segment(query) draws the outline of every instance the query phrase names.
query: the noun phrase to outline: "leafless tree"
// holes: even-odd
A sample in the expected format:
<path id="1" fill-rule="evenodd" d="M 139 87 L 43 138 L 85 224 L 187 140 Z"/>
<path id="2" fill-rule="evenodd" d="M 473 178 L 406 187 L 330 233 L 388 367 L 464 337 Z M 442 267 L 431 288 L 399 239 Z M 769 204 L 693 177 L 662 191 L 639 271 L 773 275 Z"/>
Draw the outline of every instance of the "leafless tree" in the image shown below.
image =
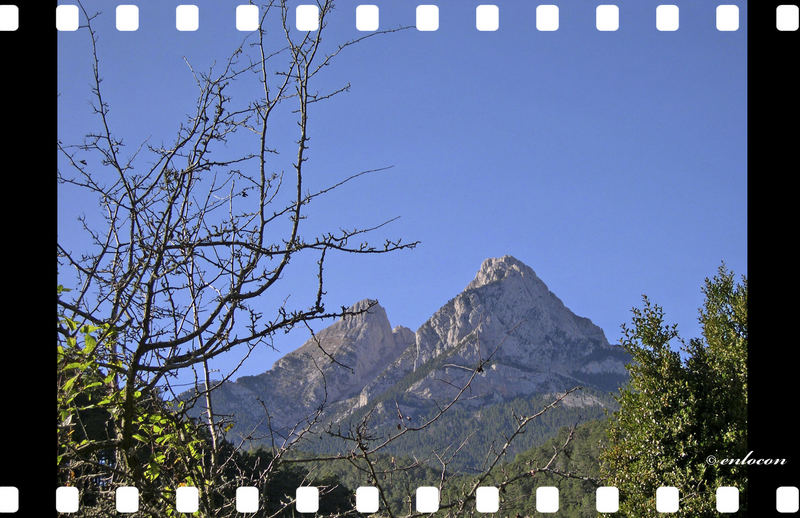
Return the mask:
<path id="1" fill-rule="evenodd" d="M 98 128 L 78 144 L 57 142 L 63 161 L 57 177 L 63 188 L 88 192 L 96 198 L 99 215 L 79 219 L 89 244 L 84 246 L 58 240 L 59 281 L 71 290 L 59 290 L 59 390 L 65 394 L 60 423 L 59 483 L 90 483 L 100 496 L 93 509 L 99 514 L 114 512 L 108 497 L 118 485 L 144 487 L 142 514 L 157 516 L 174 504 L 174 493 L 159 491 L 158 474 L 148 462 L 166 444 L 167 430 L 177 445 L 163 462 L 201 486 L 201 512 L 212 517 L 237 514 L 232 502 L 218 497 L 239 485 L 267 485 L 288 465 L 345 461 L 365 471 L 380 491 L 389 516 L 397 516 L 389 505 L 373 458 L 401 436 L 427 428 L 456 403 L 491 357 L 466 368 L 472 375 L 438 414 L 419 426 L 402 425 L 397 433 L 375 443 L 367 419 L 347 432 L 336 432 L 353 446 L 346 453 L 309 459 L 288 455 L 293 445 L 307 434 L 319 433 L 324 404 L 281 440 L 272 435 L 270 458 L 255 458 L 247 470 L 237 463 L 244 444 L 231 445 L 222 440 L 228 420 L 214 412 L 210 392 L 232 376 L 236 368 L 213 383 L 208 361 L 231 350 L 240 351 L 241 364 L 255 347 L 271 346 L 274 335 L 314 321 L 353 315 L 353 310 L 325 308 L 324 283 L 327 256 L 334 253 L 379 254 L 413 248 L 417 243 L 383 238 L 378 245 L 364 240 L 394 219 L 307 236 L 303 223 L 311 203 L 344 184 L 388 167 L 342 173 L 328 186 L 310 192 L 303 172 L 310 152 L 309 117 L 315 105 L 347 91 L 350 84 L 318 91 L 317 77 L 346 48 L 373 36 L 407 29 L 403 27 L 379 31 L 332 46 L 323 44 L 326 22 L 333 9 L 333 0 L 317 0 L 320 22 L 318 31 L 300 33 L 290 29 L 286 1 L 276 0 L 261 7 L 261 27 L 239 45 L 225 62 L 202 72 L 186 61 L 197 87 L 195 109 L 178 127 L 175 138 L 167 144 L 144 142 L 130 153 L 114 129 L 112 110 L 103 93 L 97 34 L 91 23 L 98 14 L 83 9 L 92 50 L 93 108 Z M 196 370 L 196 396 L 204 402 L 207 442 L 192 442 L 185 410 L 195 402 L 169 407 L 177 394 L 172 382 L 181 369 Z M 306 294 L 292 294 L 293 306 L 285 298 L 267 315 L 263 301 L 279 291 L 294 258 L 313 256 L 316 289 Z M 293 156 L 287 162 L 274 144 L 277 117 L 293 116 L 297 132 Z M 69 394 L 86 369 L 98 368 L 105 380 L 86 385 L 84 404 Z M 235 82 L 254 78 L 260 86 L 260 97 L 242 102 L 230 93 Z M 283 45 L 269 49 L 263 27 L 274 16 L 283 30 Z M 449 480 L 448 462 L 464 447 L 463 443 L 446 452 L 432 452 L 441 469 L 440 488 Z M 512 440 L 538 415 L 520 418 L 518 429 L 494 455 L 489 470 L 503 459 Z M 250 137 L 250 151 L 229 157 L 225 146 L 229 141 L 244 142 Z M 86 325 L 97 326 L 97 349 L 80 340 Z M 462 499 L 445 507 L 460 516 L 481 478 Z M 105 415 L 114 425 L 92 433 L 89 418 Z M 287 497 L 273 515 L 291 511 L 294 501 Z M 81 354 L 82 367 L 68 353 L 71 347 Z M 410 466 L 392 466 L 397 472 Z"/>

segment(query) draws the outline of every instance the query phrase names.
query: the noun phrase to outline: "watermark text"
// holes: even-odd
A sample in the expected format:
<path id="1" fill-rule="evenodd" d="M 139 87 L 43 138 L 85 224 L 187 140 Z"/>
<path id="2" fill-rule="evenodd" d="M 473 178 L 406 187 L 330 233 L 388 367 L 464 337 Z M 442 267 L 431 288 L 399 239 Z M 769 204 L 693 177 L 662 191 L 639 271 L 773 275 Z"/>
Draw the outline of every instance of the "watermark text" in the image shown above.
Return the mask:
<path id="1" fill-rule="evenodd" d="M 752 458 L 754 452 L 750 451 L 742 458 L 725 458 L 719 459 L 713 455 L 709 455 L 706 459 L 707 464 L 712 465 L 785 465 L 788 459 L 770 458 L 765 459 L 761 458 Z"/>

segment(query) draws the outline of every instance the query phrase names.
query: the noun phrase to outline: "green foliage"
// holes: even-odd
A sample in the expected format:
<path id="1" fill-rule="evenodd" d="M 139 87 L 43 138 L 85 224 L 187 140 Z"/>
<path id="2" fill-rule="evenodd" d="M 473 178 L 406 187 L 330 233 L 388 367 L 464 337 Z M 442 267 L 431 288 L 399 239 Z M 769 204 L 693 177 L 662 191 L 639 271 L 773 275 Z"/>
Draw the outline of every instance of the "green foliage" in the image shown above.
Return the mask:
<path id="1" fill-rule="evenodd" d="M 680 339 L 676 326 L 665 323 L 663 309 L 645 297 L 643 308 L 633 308 L 632 327 L 623 325 L 623 346 L 634 358 L 629 365 L 630 384 L 620 391 L 619 406 L 608 432 L 609 445 L 602 455 L 602 474 L 608 484 L 620 489 L 620 512 L 627 516 L 655 517 L 655 491 L 660 486 L 676 486 L 681 495 L 679 516 L 694 517 L 716 516 L 715 491 L 718 486 L 734 486 L 744 489 L 746 477 L 742 467 L 712 465 L 705 461 L 711 455 L 726 458 L 742 457 L 746 452 L 747 403 L 747 282 L 736 283 L 733 274 L 722 265 L 713 279 L 706 279 L 703 290 L 705 301 L 698 314 L 704 336 L 686 342 Z M 685 362 L 671 346 L 679 341 L 688 356 Z"/>
<path id="2" fill-rule="evenodd" d="M 104 344 L 113 340 L 113 336 L 106 326 L 81 325 L 67 318 L 62 318 L 59 323 L 66 332 L 59 336 L 59 342 L 57 346 L 57 395 L 59 452 L 57 458 L 57 466 L 61 469 L 70 450 L 79 451 L 87 445 L 92 437 L 100 437 L 109 433 L 104 424 L 110 419 L 114 394 L 109 389 L 113 380 L 113 372 L 109 367 L 104 371 L 100 369 L 99 364 L 103 357 L 102 351 Z M 99 334 L 105 337 L 98 341 Z M 59 293 L 64 289 L 59 285 Z"/>
<path id="3" fill-rule="evenodd" d="M 319 510 L 317 515 L 335 515 L 352 511 L 355 505 L 355 490 L 350 488 L 329 471 L 311 470 L 299 464 L 275 462 L 273 454 L 269 451 L 262 449 L 251 451 L 234 451 L 230 443 L 225 442 L 223 448 L 226 455 L 230 455 L 234 458 L 223 477 L 229 480 L 243 480 L 260 481 L 255 484 L 251 483 L 242 485 L 259 485 L 261 490 L 260 509 L 254 516 L 263 517 L 290 517 L 297 516 L 292 503 L 299 486 L 316 486 L 320 491 Z M 218 493 L 216 505 L 218 510 L 225 501 L 229 503 L 235 500 L 235 485 L 229 485 Z M 266 469 L 272 464 L 274 468 Z"/>
<path id="4" fill-rule="evenodd" d="M 407 434 L 387 446 L 382 452 L 399 457 L 415 457 L 435 451 L 443 452 L 452 450 L 463 442 L 467 443 L 451 461 L 449 469 L 462 474 L 480 472 L 486 459 L 486 451 L 493 444 L 498 447 L 502 444 L 504 434 L 508 434 L 516 425 L 514 415 L 532 415 L 551 403 L 555 397 L 551 394 L 536 394 L 526 397 L 520 397 L 477 408 L 462 404 L 455 404 L 438 420 L 424 430 Z M 583 389 L 578 397 L 589 397 L 599 402 L 588 406 L 574 406 L 560 405 L 545 413 L 527 426 L 525 432 L 514 441 L 508 451 L 509 458 L 528 449 L 542 444 L 552 437 L 564 426 L 599 418 L 605 415 L 606 408 L 616 408 L 616 403 L 611 395 L 591 389 Z M 321 436 L 301 446 L 305 450 L 317 453 L 334 453 L 352 448 L 352 444 L 333 437 Z M 395 421 L 384 426 L 370 425 L 376 437 L 374 443 L 378 443 L 397 431 Z M 433 416 L 434 414 L 414 415 L 412 422 L 416 425 Z M 350 421 L 341 423 L 342 428 L 354 427 L 361 414 L 357 414 Z M 438 463 L 434 457 L 429 462 L 434 466 Z M 404 399 L 399 399 L 400 405 L 405 403 Z M 470 426 L 462 425 L 471 422 Z"/>
<path id="5" fill-rule="evenodd" d="M 553 486 L 559 488 L 559 507 L 558 516 L 573 518 L 596 517 L 597 513 L 595 509 L 595 491 L 598 486 L 599 470 L 599 457 L 605 444 L 608 418 L 590 421 L 576 427 L 572 439 L 564 450 L 553 463 L 551 468 L 562 473 L 569 473 L 579 478 L 573 478 L 546 472 L 537 473 L 533 476 L 526 476 L 508 485 L 501 495 L 501 511 L 503 516 L 528 516 L 534 513 L 536 488 L 544 486 Z M 546 465 L 553 455 L 555 449 L 563 446 L 568 436 L 568 428 L 562 428 L 556 435 L 544 444 L 517 455 L 513 462 L 493 471 L 488 480 L 491 484 L 500 485 L 507 474 L 522 474 Z"/>
<path id="6" fill-rule="evenodd" d="M 214 472 L 210 460 L 212 443 L 207 426 L 186 417 L 184 402 L 165 401 L 154 390 L 133 390 L 134 403 L 131 421 L 131 444 L 126 447 L 123 430 L 127 387 L 117 381 L 125 378 L 126 367 L 115 355 L 115 334 L 108 325 L 84 325 L 62 316 L 59 320 L 59 336 L 57 348 L 58 484 L 76 486 L 81 490 L 82 516 L 110 516 L 115 514 L 113 490 L 120 486 L 132 485 L 140 489 L 140 514 L 148 516 L 176 516 L 174 502 L 176 486 L 188 485 L 200 488 L 200 516 L 234 516 L 235 489 L 240 486 L 257 485 L 262 488 L 262 516 L 293 516 L 292 502 L 297 486 L 310 484 L 319 486 L 323 495 L 320 509 L 322 513 L 334 514 L 353 509 L 352 492 L 330 474 L 313 475 L 299 467 L 284 467 L 278 464 L 266 474 L 264 470 L 273 457 L 265 452 L 250 454 L 236 450 L 230 443 L 220 440 L 216 451 L 217 457 L 226 461 L 220 472 Z"/>
<path id="7" fill-rule="evenodd" d="M 535 512 L 535 488 L 542 486 L 556 486 L 559 490 L 559 516 L 579 518 L 596 516 L 594 493 L 599 484 L 595 481 L 599 476 L 599 457 L 605 444 L 608 418 L 589 421 L 576 427 L 572 440 L 551 466 L 555 470 L 585 478 L 570 478 L 555 474 L 541 472 L 531 477 L 530 470 L 546 465 L 554 453 L 554 448 L 562 448 L 568 435 L 568 428 L 564 427 L 543 444 L 520 453 L 512 461 L 496 466 L 481 484 L 499 486 L 507 484 L 501 495 L 499 516 L 531 516 Z M 410 513 L 414 510 L 414 495 L 417 487 L 425 485 L 438 485 L 442 476 L 440 467 L 417 462 L 411 457 L 377 454 L 371 461 L 390 506 L 397 516 Z M 312 471 L 335 476 L 343 485 L 353 489 L 363 485 L 375 485 L 367 465 L 361 460 L 317 464 Z M 455 474 L 449 473 L 441 497 L 441 504 L 445 505 L 463 497 L 474 485 L 478 475 Z M 478 516 L 473 501 L 466 505 L 465 513 L 469 516 Z M 447 516 L 446 510 L 432 516 Z"/>
<path id="8" fill-rule="evenodd" d="M 353 493 L 359 486 L 375 486 L 376 483 L 371 474 L 373 469 L 378 478 L 377 484 L 384 490 L 384 495 L 391 509 L 398 514 L 410 514 L 414 509 L 414 497 L 417 487 L 425 485 L 432 485 L 438 482 L 441 472 L 426 464 L 417 462 L 414 458 L 381 453 L 370 457 L 372 468 L 362 459 L 322 463 L 308 464 L 310 470 L 320 475 L 337 479 L 342 485 L 351 489 Z M 386 509 L 382 501 L 380 509 Z"/>
<path id="9" fill-rule="evenodd" d="M 78 486 L 85 495 L 83 504 L 89 507 L 109 498 L 100 497 L 119 485 L 135 485 L 145 494 L 155 496 L 146 500 L 154 506 L 151 511 L 174 515 L 171 503 L 175 484 L 194 485 L 203 478 L 201 457 L 204 447 L 202 428 L 191 421 L 182 418 L 179 410 L 153 393 L 144 394 L 139 390 L 132 390 L 133 404 L 130 437 L 133 443 L 126 448 L 123 433 L 123 418 L 127 387 L 118 381 L 125 373 L 125 366 L 116 353 L 115 332 L 107 325 L 80 324 L 62 315 L 59 320 L 59 337 L 57 346 L 58 478 L 59 484 Z M 106 502 L 98 512 L 105 512 Z"/>

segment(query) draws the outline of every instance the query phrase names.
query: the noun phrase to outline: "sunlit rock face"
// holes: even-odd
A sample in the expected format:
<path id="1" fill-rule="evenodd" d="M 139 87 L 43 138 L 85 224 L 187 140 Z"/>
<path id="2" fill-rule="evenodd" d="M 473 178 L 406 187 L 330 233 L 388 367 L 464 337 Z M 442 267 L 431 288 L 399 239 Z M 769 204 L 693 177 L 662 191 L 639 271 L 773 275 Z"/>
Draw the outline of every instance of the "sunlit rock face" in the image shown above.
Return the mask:
<path id="1" fill-rule="evenodd" d="M 471 379 L 469 392 L 461 404 L 477 408 L 521 396 L 559 392 L 578 385 L 611 392 L 627 380 L 625 364 L 630 358 L 617 346 L 610 346 L 602 330 L 588 319 L 574 314 L 554 295 L 530 267 L 509 255 L 485 260 L 476 275 L 463 291 L 441 307 L 415 333 L 400 325 L 392 329 L 385 310 L 376 301 L 362 300 L 349 308 L 361 314 L 345 317 L 318 333 L 299 348 L 283 357 L 268 372 L 226 383 L 214 394 L 215 413 L 233 414 L 237 424 L 230 433 L 239 438 L 264 425 L 265 406 L 275 427 L 290 427 L 324 407 L 323 423 L 342 421 L 359 409 L 372 406 L 378 424 L 383 413 L 388 421 L 396 411 L 395 403 L 382 404 L 389 401 L 401 401 L 401 410 L 410 414 L 425 414 L 451 398 Z M 591 405 L 600 403 L 587 397 L 573 400 L 572 405 Z M 474 368 L 488 358 L 489 362 L 477 373 Z"/>

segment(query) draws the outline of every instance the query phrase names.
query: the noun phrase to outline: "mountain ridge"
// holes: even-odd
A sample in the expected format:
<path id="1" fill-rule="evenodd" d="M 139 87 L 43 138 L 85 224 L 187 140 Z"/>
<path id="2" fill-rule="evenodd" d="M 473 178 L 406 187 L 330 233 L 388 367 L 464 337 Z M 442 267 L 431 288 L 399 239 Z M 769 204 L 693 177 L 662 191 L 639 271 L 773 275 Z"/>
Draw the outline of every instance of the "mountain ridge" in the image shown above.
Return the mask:
<path id="1" fill-rule="evenodd" d="M 349 308 L 358 315 L 343 317 L 310 338 L 302 346 L 280 358 L 267 372 L 227 382 L 212 393 L 215 413 L 234 415 L 233 437 L 253 436 L 253 431 L 267 432 L 264 408 L 268 409 L 270 430 L 288 430 L 324 409 L 321 422 L 344 423 L 368 411 L 377 429 L 391 427 L 397 412 L 420 419 L 455 397 L 472 376 L 468 390 L 458 404 L 472 412 L 516 398 L 559 393 L 579 384 L 603 392 L 615 389 L 627 379 L 627 355 L 618 347 L 609 345 L 602 330 L 587 318 L 573 314 L 528 265 L 509 255 L 484 260 L 477 273 L 464 290 L 444 304 L 414 332 L 404 326 L 391 326 L 385 309 L 375 300 L 363 299 Z M 491 358 L 481 373 L 473 372 L 478 364 Z M 596 397 L 592 405 L 606 406 Z"/>

